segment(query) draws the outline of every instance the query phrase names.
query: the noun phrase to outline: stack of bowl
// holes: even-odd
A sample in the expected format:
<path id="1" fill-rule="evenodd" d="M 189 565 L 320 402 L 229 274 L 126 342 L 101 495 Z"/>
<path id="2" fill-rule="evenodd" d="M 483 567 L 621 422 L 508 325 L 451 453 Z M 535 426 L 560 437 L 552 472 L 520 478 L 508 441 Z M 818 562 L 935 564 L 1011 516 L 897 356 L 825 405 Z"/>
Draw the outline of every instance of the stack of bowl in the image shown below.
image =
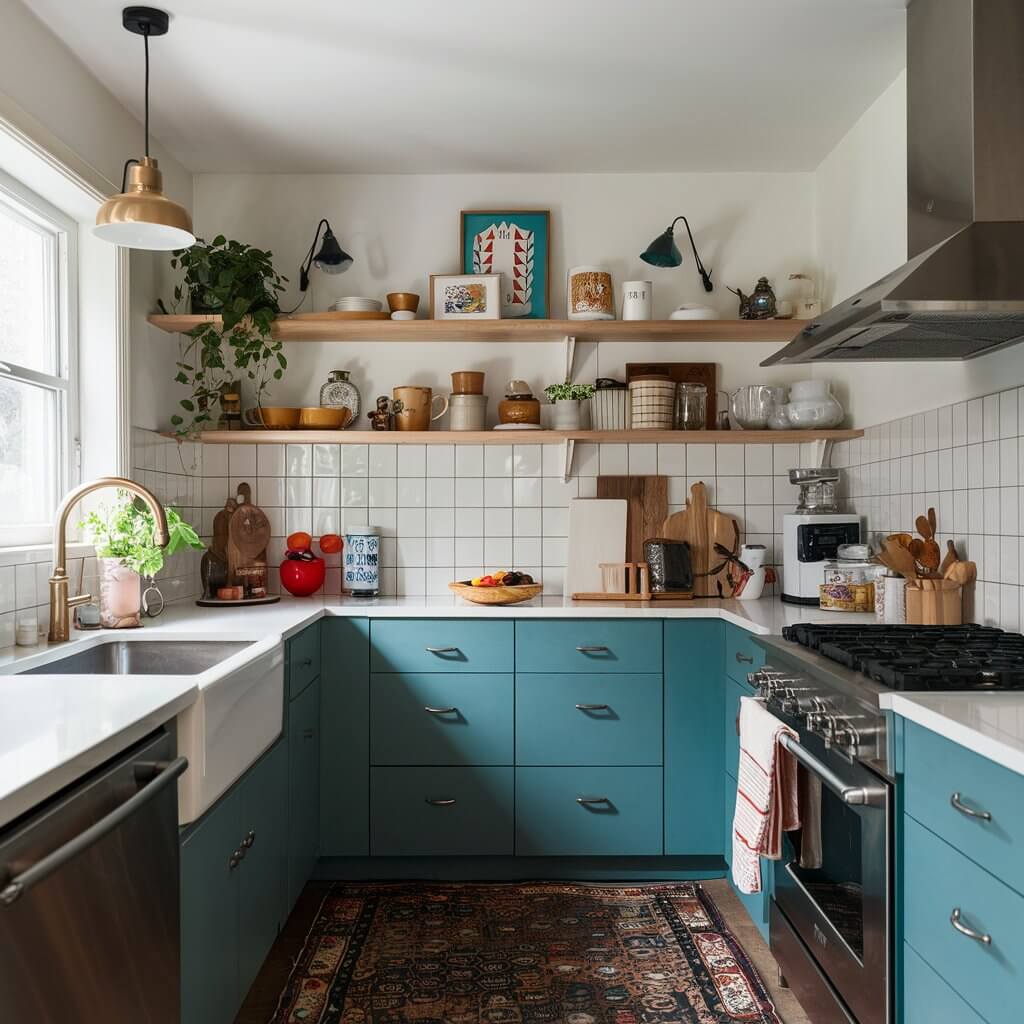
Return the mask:
<path id="1" fill-rule="evenodd" d="M 486 421 L 487 396 L 483 394 L 485 374 L 480 371 L 463 371 L 452 372 L 452 392 L 449 399 L 450 430 L 455 431 L 481 431 L 485 429 Z"/>
<path id="2" fill-rule="evenodd" d="M 419 297 L 416 293 L 397 292 L 386 295 L 391 313 L 391 320 L 410 320 L 415 319 L 419 301 Z"/>
<path id="3" fill-rule="evenodd" d="M 378 300 L 369 297 L 351 296 L 339 297 L 329 308 L 334 312 L 364 312 L 379 313 L 382 309 L 382 303 Z"/>

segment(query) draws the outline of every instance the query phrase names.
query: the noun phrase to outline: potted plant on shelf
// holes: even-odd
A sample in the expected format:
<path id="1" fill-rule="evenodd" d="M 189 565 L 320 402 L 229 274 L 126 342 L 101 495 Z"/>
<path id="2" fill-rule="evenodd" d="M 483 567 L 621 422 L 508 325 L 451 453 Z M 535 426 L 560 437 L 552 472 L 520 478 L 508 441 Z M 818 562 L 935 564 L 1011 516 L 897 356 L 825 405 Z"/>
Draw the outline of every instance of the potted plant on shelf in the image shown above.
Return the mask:
<path id="1" fill-rule="evenodd" d="M 562 430 L 579 430 L 581 425 L 581 403 L 590 399 L 593 395 L 595 390 L 594 386 L 569 383 L 548 385 L 545 389 L 545 394 L 554 407 L 552 422 L 553 429 Z"/>
<path id="2" fill-rule="evenodd" d="M 183 282 L 174 288 L 173 309 L 188 296 L 192 312 L 219 314 L 220 321 L 210 320 L 190 329 L 180 350 L 175 381 L 191 388 L 190 395 L 178 403 L 190 416 L 189 422 L 179 413 L 170 418 L 180 437 L 215 424 L 222 396 L 241 370 L 252 383 L 255 404 L 259 409 L 271 380 L 280 380 L 287 365 L 280 341 L 272 338 L 273 321 L 280 311 L 279 296 L 287 280 L 274 270 L 271 253 L 218 235 L 210 244 L 199 238 L 191 248 L 173 251 L 170 266 L 184 271 Z M 162 300 L 157 304 L 166 313 Z"/>
<path id="3" fill-rule="evenodd" d="M 127 628 L 140 626 L 142 577 L 152 578 L 163 569 L 165 558 L 185 548 L 203 549 L 204 545 L 193 528 L 171 507 L 165 508 L 170 541 L 164 549 L 153 541 L 155 523 L 153 515 L 144 504 L 126 491 L 120 491 L 117 502 L 111 506 L 105 505 L 89 513 L 79 525 L 90 533 L 99 566 L 99 601 L 101 625 L 107 628 Z"/>

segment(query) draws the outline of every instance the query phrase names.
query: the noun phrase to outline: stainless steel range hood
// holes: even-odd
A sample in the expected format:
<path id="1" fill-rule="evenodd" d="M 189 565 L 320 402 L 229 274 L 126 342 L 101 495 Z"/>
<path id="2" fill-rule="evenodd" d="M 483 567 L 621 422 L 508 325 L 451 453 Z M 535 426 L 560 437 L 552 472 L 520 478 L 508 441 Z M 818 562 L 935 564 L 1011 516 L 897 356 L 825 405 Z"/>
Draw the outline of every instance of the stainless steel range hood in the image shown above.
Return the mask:
<path id="1" fill-rule="evenodd" d="M 1024 340 L 1024 73 L 1024 0 L 910 0 L 907 13 L 908 87 L 908 263 L 810 323 L 792 342 L 761 364 L 870 360 L 966 360 Z"/>

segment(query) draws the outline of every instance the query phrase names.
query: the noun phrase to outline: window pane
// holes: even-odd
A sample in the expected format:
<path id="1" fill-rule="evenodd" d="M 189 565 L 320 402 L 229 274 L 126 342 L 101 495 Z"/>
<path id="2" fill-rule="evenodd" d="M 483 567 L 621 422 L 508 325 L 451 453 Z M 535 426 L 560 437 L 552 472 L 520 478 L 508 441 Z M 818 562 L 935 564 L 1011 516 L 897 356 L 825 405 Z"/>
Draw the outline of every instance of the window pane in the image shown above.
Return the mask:
<path id="1" fill-rule="evenodd" d="M 55 324 L 56 305 L 54 273 L 54 240 L 52 236 L 41 232 L 8 207 L 0 202 L 0 361 L 7 361 L 46 373 L 59 374 Z"/>
<path id="2" fill-rule="evenodd" d="M 17 381 L 0 378 L 0 527 L 22 526 L 30 524 L 46 524 L 52 522 L 57 502 L 57 487 L 59 400 L 57 393 Z"/>

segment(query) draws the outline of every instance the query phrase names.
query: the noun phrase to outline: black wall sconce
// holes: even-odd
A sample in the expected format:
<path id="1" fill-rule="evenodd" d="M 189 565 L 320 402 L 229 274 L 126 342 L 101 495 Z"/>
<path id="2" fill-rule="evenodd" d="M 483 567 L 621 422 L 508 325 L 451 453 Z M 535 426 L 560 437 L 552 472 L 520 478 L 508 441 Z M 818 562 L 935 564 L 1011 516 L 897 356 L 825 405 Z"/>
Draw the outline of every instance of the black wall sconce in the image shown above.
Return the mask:
<path id="1" fill-rule="evenodd" d="M 300 292 L 304 292 L 308 289 L 310 267 L 314 265 L 323 272 L 333 275 L 345 272 L 353 263 L 353 258 L 342 249 L 326 219 L 322 219 L 318 224 L 313 241 L 306 258 L 300 268 L 299 283 Z M 321 229 L 325 229 L 319 251 L 315 250 L 320 237 Z"/>
<path id="2" fill-rule="evenodd" d="M 686 228 L 693 253 L 696 267 L 706 292 L 712 292 L 711 271 L 706 270 L 702 263 L 696 248 L 690 227 L 685 216 L 679 215 L 666 230 L 652 241 L 640 257 L 645 262 L 653 266 L 663 268 L 679 267 L 682 262 L 682 256 L 674 240 L 674 225 L 682 220 Z"/>

